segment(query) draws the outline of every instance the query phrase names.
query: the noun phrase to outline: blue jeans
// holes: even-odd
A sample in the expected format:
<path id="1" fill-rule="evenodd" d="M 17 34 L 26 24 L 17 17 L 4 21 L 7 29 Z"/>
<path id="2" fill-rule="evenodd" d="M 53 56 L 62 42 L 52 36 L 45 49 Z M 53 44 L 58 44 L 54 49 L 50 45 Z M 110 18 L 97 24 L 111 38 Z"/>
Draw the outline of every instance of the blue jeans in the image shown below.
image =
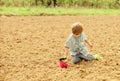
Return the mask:
<path id="1" fill-rule="evenodd" d="M 89 61 L 90 61 L 95 59 L 93 55 L 89 54 L 86 56 L 81 53 L 76 55 L 71 55 L 72 57 L 72 62 L 75 64 L 81 62 L 82 60 Z"/>

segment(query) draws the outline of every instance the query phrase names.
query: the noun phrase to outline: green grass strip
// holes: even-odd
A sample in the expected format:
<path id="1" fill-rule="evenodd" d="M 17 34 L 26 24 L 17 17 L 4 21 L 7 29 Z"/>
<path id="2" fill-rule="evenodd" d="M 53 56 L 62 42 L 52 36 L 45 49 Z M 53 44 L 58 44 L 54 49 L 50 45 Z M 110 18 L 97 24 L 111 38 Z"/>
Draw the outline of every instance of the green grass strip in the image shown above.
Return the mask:
<path id="1" fill-rule="evenodd" d="M 120 10 L 118 9 L 90 9 L 76 8 L 78 9 L 74 8 L 43 8 L 45 7 L 39 8 L 38 7 L 30 8 L 16 7 L 0 7 L 0 15 L 7 15 L 12 16 L 10 15 L 15 16 L 31 16 L 46 15 L 56 15 L 54 16 L 59 15 L 120 15 Z"/>

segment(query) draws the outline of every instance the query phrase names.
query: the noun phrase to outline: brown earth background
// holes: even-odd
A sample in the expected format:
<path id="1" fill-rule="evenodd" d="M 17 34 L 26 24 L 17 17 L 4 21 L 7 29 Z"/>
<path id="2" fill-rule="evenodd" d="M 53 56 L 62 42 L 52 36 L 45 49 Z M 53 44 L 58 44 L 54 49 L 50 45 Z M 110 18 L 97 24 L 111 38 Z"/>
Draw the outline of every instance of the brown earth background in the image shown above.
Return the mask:
<path id="1" fill-rule="evenodd" d="M 120 16 L 28 16 L 24 17 L 14 16 L 8 17 L 4 16 L 0 16 L 0 81 L 120 81 Z M 89 39 L 93 44 L 94 48 L 88 50 L 93 54 L 99 54 L 104 57 L 104 60 L 100 61 L 96 61 L 96 60 L 88 62 L 84 62 L 84 61 L 76 65 L 71 62 L 71 60 L 68 61 L 69 67 L 68 69 L 63 69 L 59 68 L 59 61 L 58 59 L 63 56 L 64 50 L 64 44 L 66 40 L 71 32 L 71 28 L 70 27 L 73 22 L 80 22 L 84 24 L 84 31 L 87 35 Z"/>

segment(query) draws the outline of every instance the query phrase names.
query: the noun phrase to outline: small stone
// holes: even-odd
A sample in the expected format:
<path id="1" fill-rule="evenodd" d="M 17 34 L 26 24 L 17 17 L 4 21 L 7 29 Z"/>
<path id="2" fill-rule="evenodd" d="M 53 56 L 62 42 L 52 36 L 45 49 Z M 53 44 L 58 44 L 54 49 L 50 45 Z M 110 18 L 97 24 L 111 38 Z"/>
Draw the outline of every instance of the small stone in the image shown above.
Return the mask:
<path id="1" fill-rule="evenodd" d="M 116 65 L 119 65 L 119 63 L 116 63 Z"/>

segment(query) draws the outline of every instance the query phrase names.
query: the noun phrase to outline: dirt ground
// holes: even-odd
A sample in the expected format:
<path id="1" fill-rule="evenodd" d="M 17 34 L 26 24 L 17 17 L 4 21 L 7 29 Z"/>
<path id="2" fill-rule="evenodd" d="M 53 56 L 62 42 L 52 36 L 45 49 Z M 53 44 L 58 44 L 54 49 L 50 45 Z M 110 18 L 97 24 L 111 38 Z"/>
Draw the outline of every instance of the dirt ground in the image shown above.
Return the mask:
<path id="1" fill-rule="evenodd" d="M 25 16 L 20 17 L 14 16 L 8 17 L 4 16 L 0 16 L 0 81 L 120 81 L 120 16 L 31 16 L 23 17 Z M 63 69 L 59 68 L 59 61 L 58 59 L 63 56 L 64 50 L 64 44 L 66 40 L 71 32 L 71 27 L 70 29 L 71 24 L 78 21 L 84 24 L 84 31 L 87 35 L 89 39 L 93 44 L 94 48 L 88 50 L 93 54 L 99 54 L 104 57 L 104 60 L 100 61 L 95 61 L 97 60 L 87 62 L 83 61 L 80 63 L 76 65 L 71 62 L 70 57 L 69 58 L 68 65 L 69 63 L 69 68 L 67 69 Z"/>

